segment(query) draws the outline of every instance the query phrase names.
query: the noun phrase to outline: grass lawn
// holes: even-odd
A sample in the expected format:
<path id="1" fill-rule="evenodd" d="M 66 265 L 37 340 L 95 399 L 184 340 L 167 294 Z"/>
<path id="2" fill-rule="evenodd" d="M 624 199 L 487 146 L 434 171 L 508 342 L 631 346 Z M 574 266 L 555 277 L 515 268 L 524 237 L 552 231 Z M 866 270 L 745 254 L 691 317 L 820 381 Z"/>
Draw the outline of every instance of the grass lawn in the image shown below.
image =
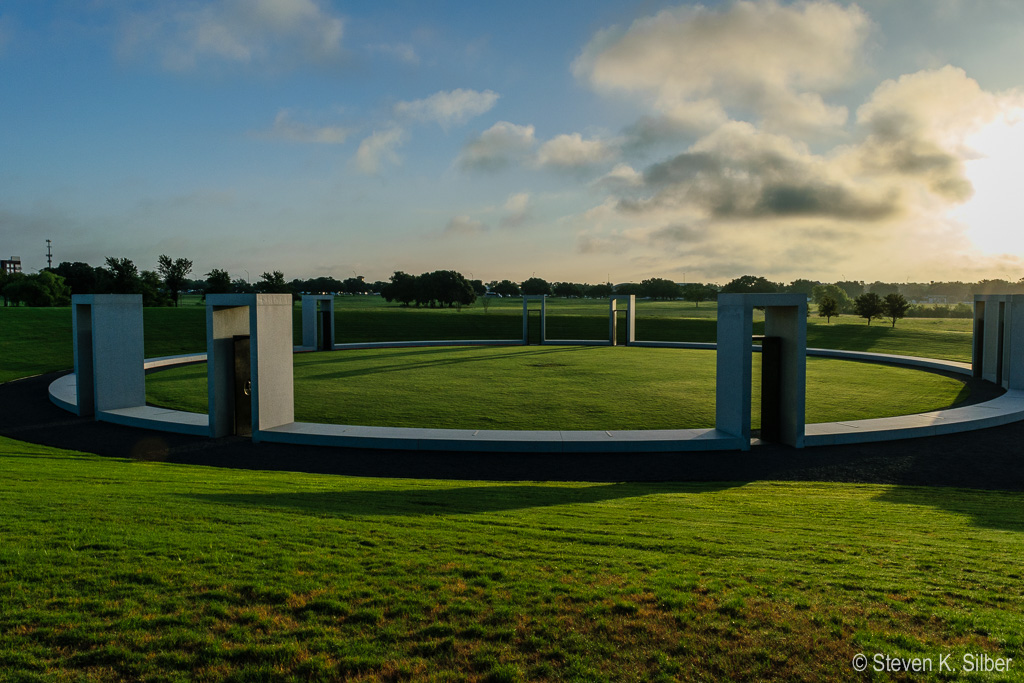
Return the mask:
<path id="1" fill-rule="evenodd" d="M 388 304 L 376 296 L 336 297 L 337 342 L 396 341 L 451 339 L 519 339 L 522 334 L 522 303 L 520 299 L 497 299 L 490 302 L 486 311 L 479 304 L 461 309 L 417 309 Z M 850 316 L 833 319 L 831 324 L 813 315 L 808 320 L 808 346 L 902 354 L 970 362 L 971 356 L 972 321 L 955 319 L 904 319 L 894 329 L 877 321 L 870 326 Z M 73 365 L 70 308 L 0 307 L 0 382 L 32 374 L 67 369 Z M 703 304 L 698 308 L 684 302 L 637 302 L 637 338 L 641 340 L 715 342 L 717 309 L 714 304 Z M 144 308 L 145 352 L 147 357 L 206 351 L 205 308 L 191 301 L 179 308 Z M 548 336 L 552 339 L 605 339 L 608 332 L 607 303 L 579 300 L 551 299 L 548 304 Z M 296 303 L 293 330 L 294 343 L 301 343 L 301 317 Z M 755 311 L 755 332 L 761 331 L 760 315 Z M 624 334 L 624 323 L 620 323 L 620 334 Z"/>
<path id="2" fill-rule="evenodd" d="M 854 654 L 950 659 L 960 672 L 965 652 L 1015 658 L 1009 680 L 1022 680 L 1024 612 L 1020 558 L 1024 553 L 1024 494 L 961 490 L 796 483 L 668 484 L 505 483 L 395 480 L 219 469 L 95 458 L 0 439 L 4 512 L 0 517 L 0 671 L 7 680 L 505 680 L 891 680 L 852 672 Z"/>
<path id="3" fill-rule="evenodd" d="M 656 429 L 705 428 L 714 427 L 715 352 L 698 350 L 591 347 L 477 347 L 359 350 L 295 355 L 296 419 L 300 421 L 383 426 L 485 429 Z M 808 384 L 807 413 L 809 422 L 865 419 L 943 409 L 968 396 L 962 381 L 916 370 L 829 359 L 809 358 L 807 369 Z M 201 413 L 207 412 L 206 365 L 198 364 L 147 375 L 147 399 L 153 404 Z M 755 353 L 753 397 L 760 393 L 760 356 Z M 755 400 L 753 424 L 759 426 L 759 401 Z"/>
<path id="4" fill-rule="evenodd" d="M 102 458 L 0 438 L 0 680 L 478 681 L 865 680 L 1024 680 L 1024 493 L 888 486 L 769 482 L 617 484 L 404 480 L 224 469 Z M 71 366 L 69 309 L 0 309 L 0 381 Z M 811 320 L 809 335 L 834 335 L 832 346 L 967 360 L 970 353 L 970 321 L 901 321 L 897 329 Z M 339 319 L 354 336 L 373 315 L 395 335 L 480 331 L 479 320 L 517 320 L 516 303 L 474 310 L 433 312 L 382 307 L 378 298 L 339 298 Z M 203 350 L 205 318 L 202 306 L 145 310 L 147 356 Z M 348 351 L 321 365 L 313 355 L 296 357 L 296 373 L 346 373 L 343 384 L 386 374 L 387 354 L 373 361 Z M 855 673 L 851 663 L 855 654 L 926 659 L 931 674 Z M 701 317 L 679 318 L 670 307 L 638 308 L 638 326 L 706 330 L 714 307 L 701 306 Z M 968 674 L 964 656 L 1013 657 L 1008 674 Z M 842 364 L 820 366 L 845 386 L 854 380 L 840 376 Z M 590 349 L 544 357 L 590 359 Z M 880 380 L 858 373 L 894 392 L 903 380 Z M 581 306 L 578 323 L 595 315 Z M 943 656 L 954 672 L 938 671 Z"/>

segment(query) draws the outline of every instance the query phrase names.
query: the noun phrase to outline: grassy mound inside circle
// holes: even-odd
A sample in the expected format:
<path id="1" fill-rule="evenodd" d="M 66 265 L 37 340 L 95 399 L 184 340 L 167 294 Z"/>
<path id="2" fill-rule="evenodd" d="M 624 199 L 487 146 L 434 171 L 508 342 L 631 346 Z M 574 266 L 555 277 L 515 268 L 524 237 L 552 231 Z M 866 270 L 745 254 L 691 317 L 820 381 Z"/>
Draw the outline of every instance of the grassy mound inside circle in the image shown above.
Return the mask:
<path id="1" fill-rule="evenodd" d="M 538 430 L 596 430 L 708 428 L 715 426 L 715 351 L 619 347 L 546 346 L 542 347 L 453 347 L 353 350 L 295 355 L 294 365 L 296 421 L 399 427 Z M 918 370 L 823 358 L 807 358 L 807 423 L 866 419 L 916 413 L 949 407 L 967 398 L 968 388 L 959 380 Z M 147 401 L 156 405 L 196 412 L 207 412 L 206 365 L 194 365 L 155 373 L 147 377 Z M 754 353 L 753 427 L 759 426 L 760 356 Z"/>

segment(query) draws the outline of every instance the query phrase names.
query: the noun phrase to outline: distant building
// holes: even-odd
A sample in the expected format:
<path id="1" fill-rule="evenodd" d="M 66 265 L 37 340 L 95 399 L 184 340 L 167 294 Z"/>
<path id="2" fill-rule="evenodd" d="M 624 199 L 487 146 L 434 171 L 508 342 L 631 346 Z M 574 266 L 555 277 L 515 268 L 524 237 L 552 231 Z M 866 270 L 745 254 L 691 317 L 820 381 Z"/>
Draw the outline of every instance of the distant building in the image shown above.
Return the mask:
<path id="1" fill-rule="evenodd" d="M 12 256 L 7 260 L 0 260 L 0 272 L 7 274 L 18 273 L 22 271 L 21 262 L 21 258 L 17 256 Z"/>

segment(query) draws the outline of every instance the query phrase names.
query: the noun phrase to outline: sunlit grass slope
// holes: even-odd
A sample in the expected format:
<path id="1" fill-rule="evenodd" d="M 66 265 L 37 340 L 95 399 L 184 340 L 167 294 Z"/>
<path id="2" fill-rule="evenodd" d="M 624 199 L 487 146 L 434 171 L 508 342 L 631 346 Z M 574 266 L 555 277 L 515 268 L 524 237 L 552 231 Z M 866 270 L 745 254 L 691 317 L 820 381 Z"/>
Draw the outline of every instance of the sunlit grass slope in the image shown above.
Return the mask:
<path id="1" fill-rule="evenodd" d="M 483 680 L 865 680 L 850 669 L 854 653 L 936 658 L 951 653 L 956 666 L 967 652 L 1015 658 L 1009 679 L 1020 681 L 1024 611 L 1020 558 L 1024 553 L 1024 493 L 816 484 L 559 484 L 386 480 L 290 473 L 241 471 L 100 459 L 0 439 L 0 479 L 5 497 L 0 522 L 0 678 L 11 680 Z"/>
<path id="2" fill-rule="evenodd" d="M 297 355 L 294 360 L 296 419 L 300 421 L 385 426 L 485 429 L 663 429 L 714 427 L 715 352 L 696 350 L 562 346 L 558 347 L 475 347 L 357 350 Z M 808 422 L 852 420 L 912 413 L 944 408 L 968 396 L 962 381 L 916 370 L 811 357 L 808 361 Z M 158 405 L 206 413 L 206 365 L 196 365 L 150 374 L 147 379 L 148 400 Z M 753 396 L 760 396 L 760 357 L 755 353 Z M 760 403 L 754 402 L 755 425 L 759 424 Z"/>

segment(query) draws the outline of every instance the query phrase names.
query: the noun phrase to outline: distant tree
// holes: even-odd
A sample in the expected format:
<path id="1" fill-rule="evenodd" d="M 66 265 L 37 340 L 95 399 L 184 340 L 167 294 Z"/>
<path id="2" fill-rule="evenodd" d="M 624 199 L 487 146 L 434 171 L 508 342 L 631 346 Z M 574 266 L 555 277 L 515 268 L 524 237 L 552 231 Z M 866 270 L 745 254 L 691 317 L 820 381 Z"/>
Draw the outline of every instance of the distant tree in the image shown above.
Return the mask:
<path id="1" fill-rule="evenodd" d="M 468 281 L 477 297 L 483 297 L 487 292 L 487 288 L 482 281 L 478 279 Z"/>
<path id="2" fill-rule="evenodd" d="M 229 273 L 225 270 L 219 269 L 214 269 L 206 274 L 207 278 L 204 290 L 204 294 L 213 294 L 232 293 L 234 289 Z"/>
<path id="3" fill-rule="evenodd" d="M 838 317 L 840 314 L 840 309 L 839 304 L 832 296 L 824 295 L 818 303 L 818 313 L 819 317 L 826 317 L 828 323 L 830 323 L 830 317 Z"/>
<path id="4" fill-rule="evenodd" d="M 714 299 L 717 293 L 715 289 L 709 285 L 697 283 L 688 283 L 682 287 L 682 296 L 684 300 L 695 303 L 695 308 L 699 308 L 700 302 Z"/>
<path id="5" fill-rule="evenodd" d="M 837 287 L 843 290 L 846 294 L 848 298 L 852 300 L 859 296 L 865 292 L 864 281 L 840 281 L 835 283 Z"/>
<path id="6" fill-rule="evenodd" d="M 256 290 L 254 286 L 246 280 L 242 278 L 237 278 L 232 281 L 232 288 L 235 293 L 254 293 Z"/>
<path id="7" fill-rule="evenodd" d="M 130 259 L 126 258 L 107 257 L 105 261 L 107 274 L 109 278 L 109 286 L 110 293 L 125 294 L 136 294 L 142 292 L 142 284 L 138 269 Z"/>
<path id="8" fill-rule="evenodd" d="M 521 290 L 518 284 L 507 279 L 499 282 L 493 281 L 489 284 L 490 291 L 503 296 L 521 296 Z"/>
<path id="9" fill-rule="evenodd" d="M 883 315 L 890 320 L 894 329 L 897 320 L 905 317 L 910 305 L 903 295 L 896 293 L 890 293 L 885 296 L 882 302 Z"/>
<path id="10" fill-rule="evenodd" d="M 521 288 L 523 295 L 552 295 L 552 290 L 551 285 L 544 279 L 536 277 L 531 277 L 522 283 Z"/>
<path id="11" fill-rule="evenodd" d="M 642 285 L 638 283 L 620 283 L 614 287 L 614 294 L 621 295 L 625 295 L 644 296 L 644 291 Z"/>
<path id="12" fill-rule="evenodd" d="M 355 276 L 344 280 L 341 284 L 342 285 L 341 290 L 349 294 L 365 294 L 368 290 L 368 286 L 365 280 L 364 276 Z"/>
<path id="13" fill-rule="evenodd" d="M 583 296 L 585 286 L 580 284 L 568 282 L 559 282 L 554 284 L 552 290 L 554 295 L 560 297 L 579 297 Z"/>
<path id="14" fill-rule="evenodd" d="M 140 292 L 142 295 L 143 307 L 169 306 L 173 305 L 173 300 L 170 295 L 161 276 L 155 271 L 144 270 L 140 274 L 139 278 L 140 284 Z"/>
<path id="15" fill-rule="evenodd" d="M 51 272 L 63 277 L 73 294 L 84 294 L 97 293 L 98 280 L 97 270 L 85 262 L 62 262 Z"/>
<path id="16" fill-rule="evenodd" d="M 395 301 L 400 302 L 403 306 L 407 306 L 416 299 L 416 277 L 401 271 L 395 271 L 391 277 L 389 283 L 383 287 L 381 294 L 387 302 Z"/>
<path id="17" fill-rule="evenodd" d="M 613 293 L 613 288 L 610 282 L 603 284 L 599 284 L 585 287 L 584 294 L 586 297 L 595 298 L 605 298 L 610 297 Z"/>
<path id="18" fill-rule="evenodd" d="M 887 295 L 893 293 L 899 293 L 899 285 L 896 283 L 888 283 L 877 281 L 866 287 L 867 291 L 877 294 L 883 298 Z"/>
<path id="19" fill-rule="evenodd" d="M 818 284 L 812 290 L 812 301 L 820 307 L 822 301 L 825 297 L 832 298 L 837 304 L 839 313 L 848 313 L 853 312 L 853 302 L 847 295 L 845 290 L 834 284 Z"/>
<path id="20" fill-rule="evenodd" d="M 374 281 L 370 286 L 370 291 L 376 294 L 381 294 L 384 288 L 388 283 L 384 281 Z"/>
<path id="21" fill-rule="evenodd" d="M 854 301 L 854 308 L 857 315 L 867 319 L 869 327 L 872 319 L 878 318 L 879 319 L 883 318 L 884 311 L 882 298 L 873 292 L 869 292 L 860 295 Z"/>
<path id="22" fill-rule="evenodd" d="M 163 254 L 158 257 L 157 270 L 167 288 L 174 306 L 178 306 L 180 293 L 185 286 L 187 279 L 187 275 L 192 271 L 193 261 L 184 258 L 172 259 L 168 256 Z"/>
<path id="23" fill-rule="evenodd" d="M 10 273 L 0 272 L 0 295 L 3 299 L 5 308 L 9 305 L 20 306 L 24 299 L 25 293 L 25 285 L 24 281 L 28 275 L 22 272 Z"/>
<path id="24" fill-rule="evenodd" d="M 784 288 L 786 293 L 801 293 L 808 297 L 812 297 L 814 287 L 821 284 L 819 282 L 806 279 L 798 279 L 793 281 Z"/>
<path id="25" fill-rule="evenodd" d="M 746 275 L 734 279 L 721 288 L 722 293 L 775 293 L 780 291 L 781 287 L 776 283 L 770 281 L 763 277 L 757 276 Z"/>
<path id="26" fill-rule="evenodd" d="M 671 280 L 660 278 L 651 278 L 642 281 L 641 285 L 643 296 L 653 299 L 668 300 L 674 300 L 680 297 L 682 293 L 680 286 Z"/>
<path id="27" fill-rule="evenodd" d="M 285 281 L 283 272 L 274 270 L 273 272 L 265 272 L 261 274 L 261 281 L 256 283 L 255 288 L 259 293 L 291 293 L 292 290 L 289 284 Z"/>

